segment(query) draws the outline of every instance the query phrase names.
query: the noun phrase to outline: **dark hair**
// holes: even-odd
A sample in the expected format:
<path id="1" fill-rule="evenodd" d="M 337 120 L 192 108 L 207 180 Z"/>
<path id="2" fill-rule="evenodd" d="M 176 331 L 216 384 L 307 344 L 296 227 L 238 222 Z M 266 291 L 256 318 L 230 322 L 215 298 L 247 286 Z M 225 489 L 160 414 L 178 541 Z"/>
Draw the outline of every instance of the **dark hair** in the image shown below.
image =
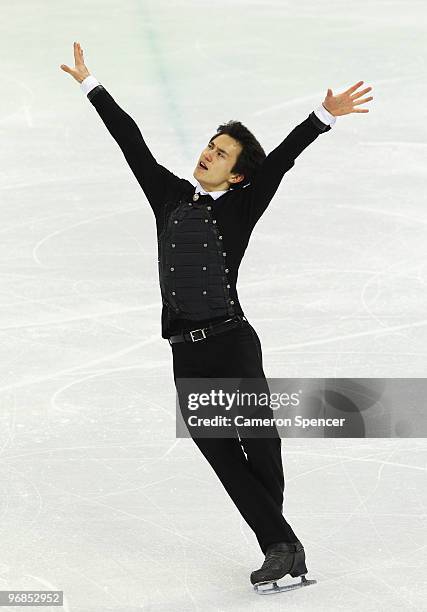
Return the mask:
<path id="1" fill-rule="evenodd" d="M 258 141 L 248 128 L 238 121 L 231 120 L 226 123 L 218 126 L 216 134 L 210 138 L 209 143 L 221 134 L 226 134 L 238 141 L 242 147 L 242 149 L 231 171 L 233 173 L 243 174 L 244 178 L 241 182 L 231 184 L 232 189 L 241 188 L 250 181 L 263 161 L 266 157 L 266 153 Z"/>

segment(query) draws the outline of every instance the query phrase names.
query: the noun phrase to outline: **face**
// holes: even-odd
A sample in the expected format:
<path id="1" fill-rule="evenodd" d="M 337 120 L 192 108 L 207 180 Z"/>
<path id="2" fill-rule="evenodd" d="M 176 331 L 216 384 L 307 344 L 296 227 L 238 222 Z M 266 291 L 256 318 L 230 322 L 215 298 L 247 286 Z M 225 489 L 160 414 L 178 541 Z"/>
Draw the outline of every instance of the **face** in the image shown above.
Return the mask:
<path id="1" fill-rule="evenodd" d="M 205 191 L 214 191 L 227 190 L 232 185 L 243 180 L 244 176 L 240 174 L 231 173 L 231 170 L 236 162 L 242 148 L 241 144 L 227 134 L 220 134 L 207 144 L 206 148 L 202 152 L 195 169 L 193 175 L 199 182 Z M 202 168 L 203 164 L 207 168 Z"/>

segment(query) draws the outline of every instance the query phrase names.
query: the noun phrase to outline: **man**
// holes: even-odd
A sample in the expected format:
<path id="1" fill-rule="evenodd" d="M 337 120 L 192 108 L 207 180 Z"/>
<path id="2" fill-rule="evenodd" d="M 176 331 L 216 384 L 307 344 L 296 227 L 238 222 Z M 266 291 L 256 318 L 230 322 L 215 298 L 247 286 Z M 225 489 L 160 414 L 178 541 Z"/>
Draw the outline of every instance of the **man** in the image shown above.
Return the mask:
<path id="1" fill-rule="evenodd" d="M 362 80 L 335 97 L 329 88 L 323 103 L 300 124 L 267 156 L 253 134 L 239 122 L 232 121 L 220 126 L 201 154 L 193 173 L 197 186 L 178 177 L 157 162 L 149 150 L 136 124 L 86 68 L 80 43 L 74 43 L 75 68 L 60 66 L 77 80 L 122 151 L 131 169 L 143 190 L 155 215 L 159 250 L 159 272 L 162 300 L 162 337 L 169 340 L 172 352 L 175 385 L 180 378 L 264 378 L 261 346 L 257 333 L 245 317 L 236 290 L 238 269 L 253 229 L 274 195 L 285 173 L 293 166 L 298 155 L 322 133 L 329 131 L 339 115 L 368 112 L 356 107 L 374 98 L 361 98 L 371 87 L 355 92 L 364 82 Z M 281 439 L 277 434 L 264 438 L 193 438 L 196 444 L 207 459 L 240 512 L 255 534 L 265 557 L 262 567 L 251 574 L 251 581 L 255 586 L 277 580 L 287 574 L 304 578 L 307 572 L 304 548 L 282 514 L 284 482 L 281 454 Z"/>

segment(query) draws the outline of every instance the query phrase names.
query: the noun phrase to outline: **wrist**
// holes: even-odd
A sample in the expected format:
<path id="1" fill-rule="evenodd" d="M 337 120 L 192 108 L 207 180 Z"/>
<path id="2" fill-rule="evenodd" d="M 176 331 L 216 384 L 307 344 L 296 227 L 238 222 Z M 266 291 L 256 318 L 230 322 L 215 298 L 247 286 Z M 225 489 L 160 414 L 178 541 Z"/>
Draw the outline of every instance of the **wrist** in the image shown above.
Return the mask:
<path id="1" fill-rule="evenodd" d="M 81 81 L 80 86 L 85 95 L 86 95 L 99 84 L 99 81 L 91 74 L 89 74 Z"/>
<path id="2" fill-rule="evenodd" d="M 323 102 L 322 103 L 323 108 L 333 116 L 334 116 L 332 112 L 327 108 Z"/>
<path id="3" fill-rule="evenodd" d="M 87 73 L 78 79 L 78 80 L 80 84 L 91 75 L 88 71 Z"/>
<path id="4" fill-rule="evenodd" d="M 336 121 L 336 117 L 329 112 L 322 103 L 313 111 L 316 116 L 323 124 L 332 126 L 334 125 Z"/>

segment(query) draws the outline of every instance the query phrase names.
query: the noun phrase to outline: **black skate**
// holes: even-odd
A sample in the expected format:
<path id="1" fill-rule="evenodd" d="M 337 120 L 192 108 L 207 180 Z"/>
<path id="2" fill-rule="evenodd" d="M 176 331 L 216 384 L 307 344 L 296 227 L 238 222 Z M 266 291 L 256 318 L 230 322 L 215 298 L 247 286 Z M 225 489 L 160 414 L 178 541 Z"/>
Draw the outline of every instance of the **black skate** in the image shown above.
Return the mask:
<path id="1" fill-rule="evenodd" d="M 268 547 L 266 553 L 265 560 L 260 569 L 252 572 L 250 578 L 255 590 L 258 594 L 269 594 L 282 592 L 316 584 L 317 580 L 307 580 L 305 576 L 307 569 L 305 561 L 305 552 L 302 543 L 298 542 L 294 544 L 282 543 L 273 544 Z M 277 581 L 289 574 L 293 577 L 301 577 L 301 582 L 278 586 Z"/>

